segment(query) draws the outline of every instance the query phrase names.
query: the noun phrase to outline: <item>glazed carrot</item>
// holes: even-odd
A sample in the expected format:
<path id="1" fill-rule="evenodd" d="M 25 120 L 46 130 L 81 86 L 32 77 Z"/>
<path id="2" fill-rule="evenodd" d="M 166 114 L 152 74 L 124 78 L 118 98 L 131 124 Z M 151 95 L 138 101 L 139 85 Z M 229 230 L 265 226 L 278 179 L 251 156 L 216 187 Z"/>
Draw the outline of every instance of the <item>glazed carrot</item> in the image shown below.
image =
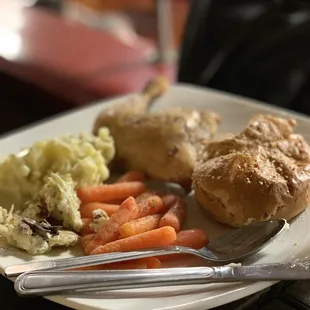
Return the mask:
<path id="1" fill-rule="evenodd" d="M 123 252 L 130 251 L 139 250 L 157 247 L 169 245 L 176 241 L 176 233 L 173 227 L 166 226 L 156 229 L 137 235 L 122 239 L 117 240 L 98 247 L 92 250 L 90 254 L 96 254 L 116 252 Z"/>
<path id="2" fill-rule="evenodd" d="M 152 214 L 154 215 L 149 215 L 145 217 L 139 218 L 135 220 L 133 220 L 122 225 L 119 230 L 120 235 L 122 238 L 129 237 L 135 235 L 154 229 L 158 228 L 159 222 L 161 218 L 161 214 Z"/>
<path id="3" fill-rule="evenodd" d="M 177 238 L 173 245 L 177 245 L 181 246 L 188 247 L 195 249 L 199 249 L 203 247 L 208 244 L 209 240 L 206 234 L 203 230 L 199 229 L 190 229 L 188 230 L 184 230 L 180 231 L 177 235 Z"/>
<path id="4" fill-rule="evenodd" d="M 186 230 L 180 231 L 177 235 L 176 241 L 170 245 L 175 245 L 193 248 L 194 249 L 200 249 L 208 244 L 209 240 L 206 234 L 203 230 L 199 229 L 189 229 L 191 230 Z M 162 261 L 163 260 L 177 259 L 186 256 L 188 256 L 188 254 L 175 254 L 171 255 L 163 255 L 156 258 L 158 258 Z"/>
<path id="5" fill-rule="evenodd" d="M 142 202 L 148 198 L 157 194 L 154 193 L 152 192 L 147 191 L 149 192 L 145 192 L 136 197 L 135 199 L 138 204 Z"/>
<path id="6" fill-rule="evenodd" d="M 179 198 L 178 198 L 176 202 L 175 202 L 161 219 L 158 227 L 171 226 L 178 232 L 180 231 L 182 223 L 185 218 L 186 212 L 186 205 L 184 201 Z"/>
<path id="7" fill-rule="evenodd" d="M 124 183 L 110 184 L 105 185 L 93 186 L 89 186 L 81 187 L 77 189 L 77 194 L 80 199 L 82 203 L 95 202 L 105 202 L 110 200 L 119 199 L 125 199 L 131 196 L 135 197 L 146 191 L 146 185 L 141 182 L 128 182 Z"/>
<path id="8" fill-rule="evenodd" d="M 177 200 L 178 198 L 177 196 L 172 194 L 167 194 L 169 195 L 165 195 L 161 197 L 161 198 L 163 202 L 163 206 L 164 204 L 163 210 L 167 211 Z"/>
<path id="9" fill-rule="evenodd" d="M 137 218 L 144 217 L 148 215 L 150 215 L 158 213 L 162 210 L 163 206 L 163 203 L 160 197 L 155 195 L 152 196 L 146 199 L 138 204 L 139 212 L 137 216 Z M 165 225 L 168 226 L 170 225 Z"/>
<path id="10" fill-rule="evenodd" d="M 94 232 L 92 228 L 88 225 L 92 223 L 92 219 L 90 218 L 82 218 L 83 225 L 79 232 L 80 236 L 83 236 L 91 234 Z"/>
<path id="11" fill-rule="evenodd" d="M 147 265 L 148 269 L 153 269 L 160 268 L 161 266 L 161 262 L 158 258 L 154 257 L 151 257 L 147 258 Z"/>
<path id="12" fill-rule="evenodd" d="M 104 264 L 93 266 L 88 266 L 77 268 L 72 269 L 74 270 L 113 270 L 144 269 L 151 269 L 160 268 L 161 264 L 160 260 L 154 257 L 148 257 L 150 258 L 145 258 L 120 262 L 114 263 Z"/>
<path id="13" fill-rule="evenodd" d="M 90 241 L 91 240 L 94 238 L 95 234 L 94 233 L 92 234 L 86 235 L 82 237 L 80 241 L 81 245 L 81 246 L 85 253 L 85 249 L 87 245 Z"/>
<path id="14" fill-rule="evenodd" d="M 97 232 L 92 240 L 86 245 L 85 252 L 89 253 L 97 247 L 113 241 L 117 240 L 119 233 L 119 229 L 123 224 L 132 220 L 136 218 L 139 211 L 138 207 L 133 197 L 129 197 L 122 203 L 117 211 L 112 215 L 104 226 Z"/>
<path id="15" fill-rule="evenodd" d="M 108 200 L 103 203 L 115 205 L 119 205 L 126 199 L 111 199 L 113 200 Z"/>
<path id="16" fill-rule="evenodd" d="M 82 218 L 93 218 L 93 211 L 99 209 L 104 211 L 110 216 L 116 212 L 118 210 L 119 206 L 120 205 L 109 204 L 96 202 L 92 202 L 90 203 L 82 204 L 79 210 Z"/>
<path id="17" fill-rule="evenodd" d="M 133 171 L 129 171 L 120 177 L 116 182 L 117 183 L 132 182 L 139 181 L 141 182 L 145 180 L 145 178 L 144 173 L 140 171 L 132 170 Z"/>

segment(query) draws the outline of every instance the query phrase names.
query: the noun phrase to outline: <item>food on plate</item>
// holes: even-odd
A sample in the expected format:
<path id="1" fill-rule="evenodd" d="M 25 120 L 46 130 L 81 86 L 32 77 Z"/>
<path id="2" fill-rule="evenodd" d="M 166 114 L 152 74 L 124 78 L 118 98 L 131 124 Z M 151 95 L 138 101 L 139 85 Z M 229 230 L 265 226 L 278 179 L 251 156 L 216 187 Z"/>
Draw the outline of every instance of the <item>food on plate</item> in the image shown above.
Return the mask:
<path id="1" fill-rule="evenodd" d="M 134 96 L 127 102 L 105 109 L 96 119 L 92 134 L 69 135 L 37 142 L 21 155 L 9 155 L 0 164 L 0 197 L 6 196 L 8 202 L 0 211 L 0 234 L 10 245 L 24 250 L 33 255 L 44 254 L 59 246 L 70 247 L 79 243 L 86 255 L 141 250 L 165 246 L 182 246 L 199 249 L 208 244 L 208 237 L 203 230 L 193 227 L 187 227 L 187 204 L 183 194 L 168 190 L 168 182 L 174 182 L 188 188 L 192 182 L 198 203 L 218 221 L 237 227 L 253 222 L 282 217 L 290 219 L 304 210 L 309 203 L 310 185 L 310 148 L 301 136 L 293 133 L 295 121 L 267 115 L 257 115 L 250 120 L 247 126 L 240 134 L 215 136 L 220 119 L 216 113 L 178 107 L 149 112 L 153 102 L 167 90 L 168 84 L 164 78 L 157 78 L 148 83 L 141 93 Z M 82 268 L 87 270 L 159 268 L 165 260 L 179 259 L 180 255 L 164 255 L 156 257 Z M 110 167 L 123 169 L 124 174 L 112 183 L 110 179 Z M 159 181 L 167 190 L 152 190 L 149 185 L 154 180 Z"/>
<path id="2" fill-rule="evenodd" d="M 85 225 L 80 232 L 81 238 L 81 246 L 85 253 L 89 255 L 140 250 L 172 245 L 187 246 L 199 249 L 208 243 L 208 238 L 205 232 L 200 229 L 183 229 L 187 214 L 185 200 L 175 194 L 160 191 L 152 192 L 146 186 L 144 192 L 138 195 L 126 197 L 109 215 L 104 223 L 99 229 L 95 230 L 90 227 L 93 220 L 90 216 L 96 212 L 105 212 L 110 205 L 103 202 L 99 203 L 95 201 L 89 202 L 85 204 L 81 204 L 80 209 L 81 214 L 87 217 L 83 220 Z M 179 255 L 158 256 L 155 261 L 141 264 L 141 260 L 134 260 L 127 265 L 112 264 L 80 268 L 86 269 L 98 270 L 111 268 L 120 269 L 131 268 L 135 269 L 144 268 L 159 268 L 161 265 L 161 261 L 179 259 Z M 128 183 L 142 182 L 135 179 L 127 178 L 128 175 L 142 175 L 136 171 L 129 171 L 108 186 L 114 186 L 114 185 L 126 187 Z M 110 200 L 111 197 L 108 192 L 107 197 L 100 196 L 100 200 Z M 127 181 L 119 182 L 120 178 Z M 95 196 L 91 195 L 93 201 Z M 86 207 L 90 209 L 85 210 Z"/>
<path id="3" fill-rule="evenodd" d="M 176 232 L 180 232 L 181 226 L 185 218 L 186 214 L 186 206 L 185 202 L 181 199 L 177 198 L 173 205 L 170 207 L 168 211 L 164 214 L 160 220 L 159 225 L 159 227 L 170 226 L 174 228 Z"/>
<path id="4" fill-rule="evenodd" d="M 126 223 L 135 219 L 159 212 L 163 206 L 163 204 L 160 197 L 156 196 L 152 196 L 137 204 L 134 198 L 132 197 L 127 198 L 120 206 L 118 210 L 111 216 L 105 226 L 100 229 L 94 237 L 94 239 L 89 242 L 84 250 L 86 253 L 90 253 L 93 249 L 99 245 L 107 243 L 113 241 L 117 239 L 119 235 L 119 230 L 122 225 Z"/>
<path id="5" fill-rule="evenodd" d="M 100 113 L 95 122 L 93 131 L 95 135 L 102 126 L 108 127 L 115 141 L 116 151 L 115 164 L 118 168 L 122 167 L 126 170 L 138 170 L 143 172 L 148 177 L 159 180 L 174 182 L 186 186 L 190 185 L 194 165 L 197 159 L 204 140 L 211 138 L 216 131 L 219 121 L 219 116 L 215 113 L 190 109 L 174 108 L 148 113 L 152 102 L 167 89 L 167 83 L 165 79 L 160 78 L 156 78 L 149 83 L 144 89 L 141 94 L 137 95 L 133 100 L 106 109 Z"/>
<path id="6" fill-rule="evenodd" d="M 77 196 L 75 185 L 70 174 L 63 175 L 62 177 L 56 173 L 52 173 L 48 178 L 47 176 L 46 182 L 39 192 L 35 195 L 33 199 L 27 202 L 17 210 L 17 214 L 23 217 L 33 219 L 37 221 L 45 220 L 51 218 L 58 221 L 64 228 L 70 229 L 78 232 L 83 224 L 79 210 L 80 206 L 80 201 Z"/>
<path id="7" fill-rule="evenodd" d="M 105 212 L 108 216 L 110 216 L 118 210 L 119 206 L 119 205 L 114 204 L 110 204 L 97 202 L 89 202 L 91 203 L 81 204 L 79 211 L 80 209 L 81 218 L 92 218 L 93 216 L 93 212 L 97 210 L 101 210 Z"/>
<path id="8" fill-rule="evenodd" d="M 150 191 L 146 191 L 148 192 L 145 192 L 136 197 L 135 196 L 136 203 L 140 203 L 148 198 L 153 196 L 157 194 L 155 193 Z"/>
<path id="9" fill-rule="evenodd" d="M 134 198 L 133 197 L 129 197 L 121 204 L 119 210 L 110 217 L 108 222 L 96 233 L 93 239 L 89 241 L 84 250 L 88 254 L 95 248 L 100 245 L 111 242 L 117 240 L 118 236 L 118 230 L 123 224 L 136 218 L 138 214 L 139 210 Z"/>
<path id="10" fill-rule="evenodd" d="M 91 223 L 85 224 L 85 219 L 82 220 L 80 212 L 80 201 L 76 191 L 77 187 L 99 185 L 110 176 L 108 165 L 113 158 L 115 153 L 114 142 L 107 128 L 102 128 L 96 137 L 88 134 L 68 135 L 57 138 L 39 141 L 20 155 L 9 154 L 0 164 L 0 195 L 1 199 L 0 234 L 10 245 L 24 250 L 33 255 L 48 253 L 55 246 L 72 246 L 79 241 L 79 233 L 96 232 L 108 220 L 108 216 L 104 211 L 95 209 Z M 10 212 L 6 211 L 13 205 Z"/>
<path id="11" fill-rule="evenodd" d="M 163 212 L 165 207 L 160 197 L 156 195 L 154 195 L 152 196 L 147 198 L 139 203 L 138 204 L 138 214 L 137 216 L 138 218 L 147 216 L 148 215 L 155 214 L 159 212 Z"/>
<path id="12" fill-rule="evenodd" d="M 48 253 L 53 247 L 60 246 L 70 246 L 75 245 L 79 239 L 78 233 L 83 224 L 79 211 L 80 203 L 75 190 L 75 184 L 69 174 L 60 177 L 57 173 L 52 173 L 47 179 L 45 184 L 32 200 L 28 201 L 13 213 L 14 207 L 12 207 L 10 212 L 1 207 L 0 235 L 11 245 L 24 250 L 33 255 Z M 57 225 L 51 225 L 51 219 L 57 221 Z"/>
<path id="13" fill-rule="evenodd" d="M 186 230 L 180 231 L 177 235 L 176 242 L 172 245 L 175 245 L 189 247 L 196 249 L 200 249 L 205 246 L 208 242 L 208 238 L 206 234 L 203 230 L 199 229 L 188 229 L 190 230 Z"/>
<path id="14" fill-rule="evenodd" d="M 178 199 L 178 195 L 168 194 L 161 197 L 164 207 L 164 210 L 168 210 Z"/>
<path id="15" fill-rule="evenodd" d="M 77 189 L 78 196 L 83 203 L 92 202 L 105 202 L 117 199 L 124 199 L 130 196 L 136 196 L 146 191 L 146 185 L 142 182 L 126 182 L 124 183 L 120 183 L 103 185 L 93 186 L 84 186 Z"/>
<path id="16" fill-rule="evenodd" d="M 235 137 L 209 143 L 206 148 L 208 159 L 197 165 L 193 174 L 193 186 L 198 203 L 214 218 L 218 221 L 236 227 L 273 218 L 284 218 L 289 220 L 302 212 L 310 204 L 310 147 L 301 135 L 293 133 L 296 122 L 292 119 L 286 119 L 269 115 L 257 115 L 251 119 L 245 129 Z"/>
<path id="17" fill-rule="evenodd" d="M 109 216 L 104 210 L 100 209 L 94 209 L 89 217 L 82 217 L 83 225 L 81 229 L 79 231 L 79 235 L 82 236 L 92 234 L 98 231 L 108 222 Z"/>
<path id="18" fill-rule="evenodd" d="M 185 230 L 181 231 L 177 234 L 175 242 L 170 245 L 175 246 L 182 246 L 191 248 L 199 250 L 208 244 L 209 240 L 206 234 L 203 230 L 199 229 L 188 229 L 190 230 Z M 178 259 L 191 256 L 191 254 L 172 254 L 168 255 L 162 255 L 157 257 L 160 261 L 164 261 Z"/>
<path id="19" fill-rule="evenodd" d="M 5 238 L 8 244 L 26 251 L 32 255 L 44 254 L 50 252 L 52 248 L 61 246 L 64 247 L 69 247 L 75 245 L 79 240 L 79 236 L 74 232 L 66 230 L 62 230 L 60 226 L 53 226 L 44 220 L 39 222 L 31 219 L 22 217 L 15 213 L 13 213 L 13 207 L 9 212 L 5 209 L 0 207 L 1 220 L 0 225 L 0 235 Z"/>
<path id="20" fill-rule="evenodd" d="M 88 243 L 94 238 L 95 234 L 96 233 L 93 233 L 85 235 L 81 238 L 80 242 L 81 246 L 81 247 L 84 251 L 85 253 L 85 249 Z"/>
<path id="21" fill-rule="evenodd" d="M 38 141 L 21 156 L 13 154 L 6 156 L 0 164 L 0 205 L 9 209 L 14 203 L 16 210 L 27 201 L 33 199 L 34 195 L 41 189 L 52 172 L 58 173 L 61 176 L 69 173 L 78 186 L 99 184 L 108 179 L 109 173 L 108 165 L 114 156 L 115 150 L 113 138 L 107 128 L 101 128 L 97 136 L 84 133 L 77 135 L 66 135 L 59 137 Z"/>
<path id="22" fill-rule="evenodd" d="M 151 230 L 143 233 L 125 238 L 120 239 L 113 242 L 110 242 L 100 246 L 98 246 L 91 251 L 90 254 L 99 254 L 115 252 L 124 252 L 128 251 L 141 250 L 145 249 L 171 245 L 176 239 L 176 233 L 173 227 L 166 226 L 160 228 Z"/>
<path id="23" fill-rule="evenodd" d="M 102 210 L 97 210 L 93 211 L 93 216 L 92 221 L 89 225 L 93 232 L 97 232 L 108 222 L 109 218 L 108 214 L 104 211 Z"/>
<path id="24" fill-rule="evenodd" d="M 162 216 L 161 214 L 154 214 L 150 215 L 133 220 L 122 225 L 119 229 L 119 233 L 121 238 L 129 237 L 135 235 L 154 229 L 159 228 L 159 223 Z"/>
<path id="25" fill-rule="evenodd" d="M 83 225 L 79 232 L 79 235 L 82 236 L 88 235 L 94 233 L 94 231 L 91 225 L 93 221 L 93 219 L 91 218 L 82 218 Z"/>
<path id="26" fill-rule="evenodd" d="M 148 111 L 151 105 L 155 99 L 159 97 L 167 91 L 168 87 L 168 81 L 163 77 L 156 77 L 155 79 L 146 84 L 146 85 L 141 93 L 135 95 L 126 101 L 122 103 L 117 106 L 113 106 L 105 110 L 96 118 L 93 129 L 93 133 L 96 134 L 100 131 L 101 127 L 105 127 L 102 122 L 109 122 L 109 124 L 114 121 L 122 122 L 127 120 L 132 121 L 136 118 L 140 116 L 144 116 Z"/>

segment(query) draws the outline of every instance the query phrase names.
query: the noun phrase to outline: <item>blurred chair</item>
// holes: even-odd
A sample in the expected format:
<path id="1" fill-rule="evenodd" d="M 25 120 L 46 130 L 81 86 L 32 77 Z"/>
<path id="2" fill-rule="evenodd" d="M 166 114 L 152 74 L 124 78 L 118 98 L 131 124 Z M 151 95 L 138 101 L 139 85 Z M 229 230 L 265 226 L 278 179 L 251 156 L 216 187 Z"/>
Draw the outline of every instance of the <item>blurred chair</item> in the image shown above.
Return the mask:
<path id="1" fill-rule="evenodd" d="M 206 86 L 260 100 L 270 104 L 287 108 L 310 115 L 310 24 L 310 1 L 300 0 L 229 0 L 192 0 L 189 15 L 185 29 L 179 62 L 178 81 Z"/>

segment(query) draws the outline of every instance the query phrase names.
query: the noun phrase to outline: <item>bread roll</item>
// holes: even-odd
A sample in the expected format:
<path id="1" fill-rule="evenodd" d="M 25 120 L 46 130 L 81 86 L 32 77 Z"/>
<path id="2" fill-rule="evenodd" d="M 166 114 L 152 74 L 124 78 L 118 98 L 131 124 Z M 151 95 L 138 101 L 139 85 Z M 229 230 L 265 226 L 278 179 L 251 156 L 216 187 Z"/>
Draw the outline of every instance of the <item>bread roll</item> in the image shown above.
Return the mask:
<path id="1" fill-rule="evenodd" d="M 248 125 L 240 134 L 235 137 L 209 143 L 206 148 L 207 154 L 207 160 L 197 165 L 193 174 L 193 185 L 198 203 L 217 221 L 236 227 L 273 218 L 284 218 L 289 220 L 302 212 L 310 203 L 310 147 L 301 135 L 292 133 L 295 126 L 295 121 L 291 119 L 285 119 L 267 115 L 258 115 L 251 119 Z"/>

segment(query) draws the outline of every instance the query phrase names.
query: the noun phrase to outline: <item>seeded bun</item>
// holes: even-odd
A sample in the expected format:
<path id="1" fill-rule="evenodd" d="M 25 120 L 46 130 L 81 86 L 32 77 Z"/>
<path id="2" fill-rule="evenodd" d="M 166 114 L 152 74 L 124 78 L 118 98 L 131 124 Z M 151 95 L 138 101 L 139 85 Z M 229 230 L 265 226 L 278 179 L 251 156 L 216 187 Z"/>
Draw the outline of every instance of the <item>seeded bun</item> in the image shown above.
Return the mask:
<path id="1" fill-rule="evenodd" d="M 280 218 L 291 219 L 306 209 L 310 202 L 310 147 L 301 135 L 292 133 L 295 126 L 295 121 L 291 119 L 283 119 L 268 115 L 259 115 L 250 120 L 247 126 L 239 135 L 226 139 L 209 143 L 206 148 L 208 158 L 196 166 L 193 175 L 193 185 L 198 203 L 217 221 L 236 227 L 273 218 Z"/>

